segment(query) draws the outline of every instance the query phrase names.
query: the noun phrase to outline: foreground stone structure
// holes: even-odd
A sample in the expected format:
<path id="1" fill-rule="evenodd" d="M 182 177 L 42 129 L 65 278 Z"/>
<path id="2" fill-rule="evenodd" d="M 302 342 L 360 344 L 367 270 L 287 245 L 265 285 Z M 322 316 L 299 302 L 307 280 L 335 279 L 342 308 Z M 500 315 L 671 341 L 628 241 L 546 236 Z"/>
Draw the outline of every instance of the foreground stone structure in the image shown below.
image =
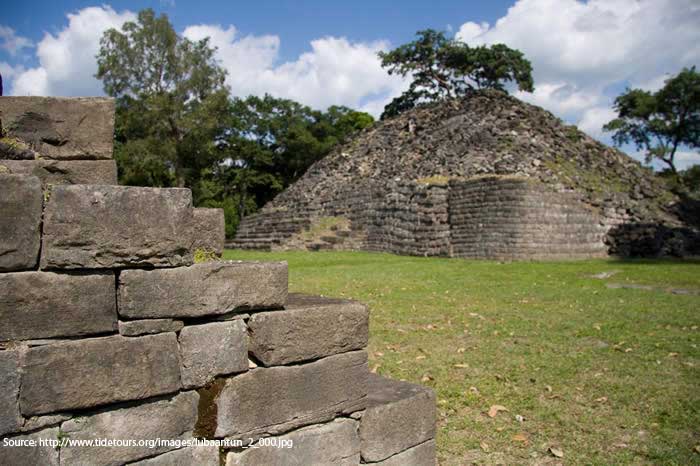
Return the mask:
<path id="1" fill-rule="evenodd" d="M 244 218 L 230 247 L 262 250 L 297 249 L 320 250 L 326 249 L 382 251 L 401 254 L 510 260 L 523 259 L 572 259 L 616 255 L 668 255 L 683 256 L 700 254 L 700 226 L 696 209 L 670 191 L 659 178 L 624 153 L 604 145 L 543 110 L 497 91 L 480 91 L 469 98 L 412 110 L 377 123 L 311 166 L 299 180 L 256 213 Z"/>
<path id="2" fill-rule="evenodd" d="M 0 216 L 0 251 L 0 298 L 0 465 L 179 465 L 396 464 L 421 466 L 435 464 L 435 396 L 430 389 L 369 374 L 367 365 L 368 307 L 353 301 L 287 294 L 287 264 L 212 260 L 194 263 L 200 247 L 209 254 L 223 249 L 223 223 L 219 212 L 193 210 L 189 190 L 137 188 L 94 184 L 70 185 L 71 177 L 43 178 L 35 171 L 0 174 L 0 206 L 9 214 Z M 0 108 L 12 121 L 51 122 L 67 110 L 88 116 L 110 102 L 65 101 L 67 109 L 52 101 L 0 100 Z M 70 160 L 81 155 L 104 157 L 103 141 L 74 147 L 70 153 L 47 148 L 40 137 L 27 147 Z M 80 142 L 80 131 L 61 121 L 54 124 Z M 6 109 L 19 103 L 29 109 L 30 117 Z M 85 445 L 87 441 L 113 442 L 102 446 Z"/>

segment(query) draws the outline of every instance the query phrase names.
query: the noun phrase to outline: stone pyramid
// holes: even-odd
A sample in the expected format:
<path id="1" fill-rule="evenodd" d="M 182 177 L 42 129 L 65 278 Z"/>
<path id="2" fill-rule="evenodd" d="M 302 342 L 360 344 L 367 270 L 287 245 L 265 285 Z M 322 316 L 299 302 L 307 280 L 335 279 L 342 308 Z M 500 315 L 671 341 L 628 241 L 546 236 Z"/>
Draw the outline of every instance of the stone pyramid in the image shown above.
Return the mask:
<path id="1" fill-rule="evenodd" d="M 482 91 L 468 98 L 418 108 L 365 129 L 356 138 L 311 166 L 305 175 L 256 214 L 243 219 L 232 247 L 251 249 L 358 249 L 405 254 L 504 259 L 569 259 L 614 255 L 696 254 L 700 237 L 696 227 L 689 226 L 681 203 L 650 170 L 618 150 L 603 145 L 539 107 L 530 105 L 499 91 Z"/>

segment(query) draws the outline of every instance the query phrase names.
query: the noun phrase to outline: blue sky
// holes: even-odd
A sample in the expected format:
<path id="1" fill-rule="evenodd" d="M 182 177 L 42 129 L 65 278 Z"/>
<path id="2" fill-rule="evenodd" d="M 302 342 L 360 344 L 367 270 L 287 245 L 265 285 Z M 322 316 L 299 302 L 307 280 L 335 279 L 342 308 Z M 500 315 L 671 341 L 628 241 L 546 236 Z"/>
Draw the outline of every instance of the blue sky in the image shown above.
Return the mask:
<path id="1" fill-rule="evenodd" d="M 291 98 L 320 109 L 338 103 L 378 114 L 386 103 L 405 89 L 407 80 L 388 76 L 380 66 L 375 53 L 411 40 L 417 30 L 428 28 L 440 29 L 470 44 L 503 43 L 523 51 L 533 64 L 536 90 L 533 94 L 516 93 L 519 98 L 541 106 L 607 143 L 610 137 L 601 131 L 602 125 L 614 116 L 610 103 L 627 86 L 655 89 L 685 66 L 700 65 L 700 3 L 696 0 L 610 0 L 374 1 L 214 1 L 154 0 L 146 2 L 118 1 L 100 3 L 70 0 L 66 1 L 12 2 L 3 6 L 0 21 L 0 67 L 5 83 L 5 95 L 101 95 L 101 84 L 93 78 L 96 68 L 94 57 L 103 31 L 132 19 L 140 9 L 148 7 L 168 15 L 178 32 L 193 40 L 208 37 L 219 48 L 217 56 L 228 72 L 228 83 L 235 95 L 270 93 L 277 96 Z M 686 150 L 679 154 L 679 167 L 700 163 L 700 155 Z"/>

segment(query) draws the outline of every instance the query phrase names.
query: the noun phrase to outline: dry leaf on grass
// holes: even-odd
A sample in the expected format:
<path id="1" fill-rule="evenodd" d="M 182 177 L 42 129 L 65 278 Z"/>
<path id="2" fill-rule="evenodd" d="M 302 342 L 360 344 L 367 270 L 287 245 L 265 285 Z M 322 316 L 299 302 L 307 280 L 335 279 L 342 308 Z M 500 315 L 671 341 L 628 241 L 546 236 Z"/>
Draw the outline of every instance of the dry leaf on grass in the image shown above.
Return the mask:
<path id="1" fill-rule="evenodd" d="M 520 442 L 526 444 L 528 443 L 528 439 L 526 435 L 523 433 L 517 433 L 519 434 L 515 434 L 512 438 L 513 441 Z"/>
<path id="2" fill-rule="evenodd" d="M 456 368 L 467 368 L 470 366 L 467 364 L 454 364 L 453 367 Z"/>
<path id="3" fill-rule="evenodd" d="M 550 447 L 548 450 L 549 453 L 554 456 L 558 458 L 562 458 L 564 457 L 564 453 L 563 450 L 560 449 L 555 447 Z"/>
<path id="4" fill-rule="evenodd" d="M 489 410 L 488 412 L 488 416 L 492 418 L 496 417 L 499 412 L 503 411 L 507 412 L 508 410 L 507 408 L 501 405 L 492 405 Z"/>
<path id="5" fill-rule="evenodd" d="M 424 383 L 431 381 L 435 380 L 434 379 L 431 375 L 427 374 L 426 374 L 421 378 L 421 382 Z"/>
<path id="6" fill-rule="evenodd" d="M 486 443 L 482 441 L 480 444 L 481 449 L 485 452 L 489 452 L 489 445 Z"/>
<path id="7" fill-rule="evenodd" d="M 380 365 L 379 364 L 375 365 L 371 370 L 371 374 L 372 373 L 376 374 L 378 370 L 380 367 Z"/>

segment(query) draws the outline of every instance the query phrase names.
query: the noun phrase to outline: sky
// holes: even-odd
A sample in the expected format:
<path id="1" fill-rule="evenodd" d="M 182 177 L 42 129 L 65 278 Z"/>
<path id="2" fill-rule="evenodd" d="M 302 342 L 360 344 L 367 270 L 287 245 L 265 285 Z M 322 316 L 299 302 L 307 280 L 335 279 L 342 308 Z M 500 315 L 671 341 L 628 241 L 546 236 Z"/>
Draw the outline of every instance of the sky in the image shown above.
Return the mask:
<path id="1" fill-rule="evenodd" d="M 344 105 L 379 115 L 386 104 L 406 88 L 409 80 L 387 74 L 381 67 L 376 54 L 413 40 L 417 30 L 432 28 L 472 45 L 502 43 L 522 51 L 533 64 L 535 93 L 514 92 L 518 98 L 539 105 L 605 143 L 611 143 L 610 134 L 602 132 L 602 126 L 614 117 L 613 99 L 628 87 L 656 90 L 684 67 L 700 65 L 700 0 L 463 0 L 339 1 L 319 0 L 197 1 L 171 0 L 92 2 L 75 0 L 51 1 L 15 1 L 3 6 L 0 21 L 0 66 L 6 95 L 37 95 L 60 96 L 103 95 L 102 84 L 94 78 L 99 40 L 104 31 L 134 19 L 139 9 L 148 8 L 167 14 L 178 33 L 194 41 L 208 36 L 217 49 L 217 58 L 228 73 L 227 82 L 235 96 L 271 94 L 278 97 L 290 98 L 319 109 L 334 105 Z M 677 156 L 677 165 L 681 169 L 700 162 L 700 154 L 684 149 Z M 624 147 L 629 154 L 641 160 L 633 147 Z"/>

